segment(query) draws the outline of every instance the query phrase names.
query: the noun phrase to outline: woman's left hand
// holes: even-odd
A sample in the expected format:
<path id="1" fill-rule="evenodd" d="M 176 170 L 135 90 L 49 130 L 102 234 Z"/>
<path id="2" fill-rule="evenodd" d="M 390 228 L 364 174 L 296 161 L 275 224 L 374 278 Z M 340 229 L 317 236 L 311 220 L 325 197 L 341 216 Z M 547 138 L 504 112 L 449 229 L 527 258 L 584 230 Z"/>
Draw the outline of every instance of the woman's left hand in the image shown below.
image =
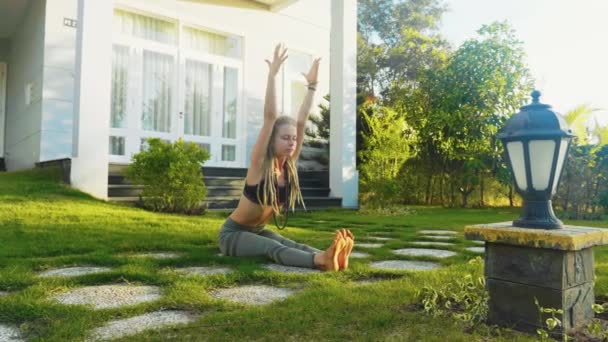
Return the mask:
<path id="1" fill-rule="evenodd" d="M 321 58 L 316 58 L 313 62 L 308 74 L 302 73 L 302 74 L 306 79 L 308 83 L 308 85 L 316 85 L 318 82 L 318 74 L 319 66 Z"/>

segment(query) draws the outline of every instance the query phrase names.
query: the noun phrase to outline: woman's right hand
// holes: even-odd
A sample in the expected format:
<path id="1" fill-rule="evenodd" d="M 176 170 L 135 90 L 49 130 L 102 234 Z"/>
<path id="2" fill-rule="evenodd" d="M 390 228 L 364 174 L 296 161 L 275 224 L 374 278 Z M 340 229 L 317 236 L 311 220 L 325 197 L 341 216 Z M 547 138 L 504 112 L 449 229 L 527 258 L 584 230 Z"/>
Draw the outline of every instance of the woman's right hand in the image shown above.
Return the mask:
<path id="1" fill-rule="evenodd" d="M 275 49 L 272 62 L 267 59 L 265 61 L 269 67 L 269 72 L 270 76 L 275 77 L 278 73 L 283 63 L 288 57 L 287 53 L 287 49 L 282 44 L 278 44 Z"/>

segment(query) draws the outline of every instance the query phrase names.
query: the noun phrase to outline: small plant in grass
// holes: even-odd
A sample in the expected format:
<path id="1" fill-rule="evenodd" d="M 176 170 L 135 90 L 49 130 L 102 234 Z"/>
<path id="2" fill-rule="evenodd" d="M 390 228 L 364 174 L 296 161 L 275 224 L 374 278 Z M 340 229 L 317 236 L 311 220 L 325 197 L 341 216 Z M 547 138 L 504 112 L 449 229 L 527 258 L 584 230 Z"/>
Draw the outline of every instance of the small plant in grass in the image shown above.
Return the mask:
<path id="1" fill-rule="evenodd" d="M 140 199 L 140 203 L 143 207 L 153 211 L 172 212 L 191 214 L 201 213 L 204 209 L 200 202 L 206 198 L 207 190 L 203 181 L 203 176 L 201 167 L 202 163 L 209 159 L 209 153 L 194 143 L 187 143 L 180 139 L 174 143 L 166 142 L 157 138 L 152 138 L 147 140 L 149 148 L 133 156 L 133 163 L 127 168 L 126 176 L 132 183 L 144 185 Z"/>
<path id="2" fill-rule="evenodd" d="M 601 320 L 595 317 L 587 326 L 587 330 L 589 334 L 598 339 L 602 341 L 608 341 L 608 329 L 604 323 L 603 325 Z M 592 308 L 595 314 L 600 315 L 598 314 L 603 314 L 606 310 L 608 303 L 602 304 L 592 304 Z"/>
<path id="3" fill-rule="evenodd" d="M 485 321 L 488 313 L 488 300 L 489 296 L 485 287 L 485 279 L 482 274 L 482 259 L 478 257 L 469 261 L 469 264 L 475 265 L 477 269 L 474 273 L 468 273 L 461 279 L 445 283 L 438 287 L 426 286 L 420 289 L 417 294 L 418 299 L 426 313 L 434 316 L 449 315 L 466 323 L 474 326 Z"/>
<path id="4" fill-rule="evenodd" d="M 547 330 L 540 328 L 537 329 L 536 332 L 541 341 L 553 340 L 550 337 L 550 333 L 556 331 L 556 328 L 562 327 L 562 321 L 559 317 L 563 318 L 563 310 L 559 309 L 542 307 L 539 303 L 538 299 L 534 297 L 534 302 L 538 309 L 539 313 L 539 326 L 546 326 Z M 569 336 L 563 333 L 563 341 L 569 341 Z M 546 318 L 543 325 L 543 317 L 548 314 L 551 317 Z"/>

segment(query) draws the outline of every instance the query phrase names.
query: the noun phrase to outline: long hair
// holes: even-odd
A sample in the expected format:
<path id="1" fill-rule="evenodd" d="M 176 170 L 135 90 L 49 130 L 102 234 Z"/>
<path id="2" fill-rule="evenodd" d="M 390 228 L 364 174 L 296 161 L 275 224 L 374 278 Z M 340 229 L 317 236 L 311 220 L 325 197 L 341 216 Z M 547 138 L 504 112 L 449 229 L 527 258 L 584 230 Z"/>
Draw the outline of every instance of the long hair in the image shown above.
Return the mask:
<path id="1" fill-rule="evenodd" d="M 278 177 L 274 170 L 274 161 L 275 157 L 273 147 L 274 141 L 281 125 L 292 125 L 296 128 L 296 122 L 292 117 L 286 116 L 281 116 L 276 119 L 274 124 L 262 166 L 263 182 L 264 186 L 261 199 L 258 191 L 258 201 L 267 207 L 272 207 L 274 214 L 278 216 L 281 215 L 281 209 L 279 205 L 277 189 L 274 184 L 278 181 Z M 286 200 L 288 209 L 295 210 L 296 200 L 305 207 L 301 192 L 299 185 L 299 179 L 295 162 L 291 157 L 287 157 L 286 163 L 287 165 L 287 171 L 286 180 L 289 187 L 289 195 Z"/>

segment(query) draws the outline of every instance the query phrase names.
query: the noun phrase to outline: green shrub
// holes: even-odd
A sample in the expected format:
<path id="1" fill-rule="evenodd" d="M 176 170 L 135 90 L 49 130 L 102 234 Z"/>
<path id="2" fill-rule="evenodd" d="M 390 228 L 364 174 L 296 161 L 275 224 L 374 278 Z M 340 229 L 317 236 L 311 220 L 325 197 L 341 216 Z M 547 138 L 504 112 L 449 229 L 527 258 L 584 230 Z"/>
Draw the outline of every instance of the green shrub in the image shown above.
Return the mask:
<path id="1" fill-rule="evenodd" d="M 204 210 L 201 201 L 205 199 L 207 192 L 203 179 L 201 164 L 209 159 L 209 153 L 194 143 L 187 143 L 180 139 L 174 143 L 166 142 L 157 138 L 152 138 L 147 140 L 149 148 L 133 156 L 133 162 L 127 169 L 126 176 L 128 180 L 135 184 L 139 184 L 144 186 L 140 199 L 140 203 L 144 208 L 155 211 L 184 213 L 189 214 L 199 213 Z"/>

